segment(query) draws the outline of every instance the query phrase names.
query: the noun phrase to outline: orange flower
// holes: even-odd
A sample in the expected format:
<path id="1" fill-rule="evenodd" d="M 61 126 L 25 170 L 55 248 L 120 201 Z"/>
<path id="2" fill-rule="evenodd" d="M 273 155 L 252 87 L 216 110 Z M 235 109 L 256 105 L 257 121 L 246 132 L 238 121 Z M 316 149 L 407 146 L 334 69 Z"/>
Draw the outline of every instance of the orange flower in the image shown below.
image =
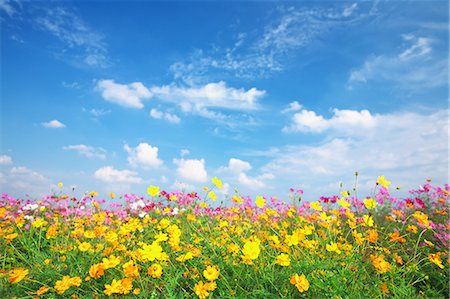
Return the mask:
<path id="1" fill-rule="evenodd" d="M 393 242 L 405 243 L 406 241 L 406 239 L 400 236 L 399 232 L 398 231 L 394 231 L 396 232 L 389 234 L 390 236 L 390 241 Z"/>
<path id="2" fill-rule="evenodd" d="M 298 274 L 294 274 L 290 279 L 290 283 L 296 286 L 299 292 L 304 292 L 308 290 L 310 285 L 308 280 L 307 279 L 304 274 L 302 274 L 299 276 Z"/>
<path id="3" fill-rule="evenodd" d="M 368 236 L 366 238 L 369 242 L 374 243 L 378 240 L 378 235 L 377 231 L 372 229 L 373 230 L 368 230 Z"/>
<path id="4" fill-rule="evenodd" d="M 384 255 L 371 255 L 372 263 L 375 268 L 377 272 L 381 274 L 389 271 L 390 265 L 391 267 L 390 263 L 384 260 Z"/>
<path id="5" fill-rule="evenodd" d="M 90 267 L 89 271 L 89 275 L 93 278 L 97 278 L 101 277 L 104 273 L 105 268 L 103 264 L 104 263 L 99 263 L 101 264 L 95 264 Z"/>

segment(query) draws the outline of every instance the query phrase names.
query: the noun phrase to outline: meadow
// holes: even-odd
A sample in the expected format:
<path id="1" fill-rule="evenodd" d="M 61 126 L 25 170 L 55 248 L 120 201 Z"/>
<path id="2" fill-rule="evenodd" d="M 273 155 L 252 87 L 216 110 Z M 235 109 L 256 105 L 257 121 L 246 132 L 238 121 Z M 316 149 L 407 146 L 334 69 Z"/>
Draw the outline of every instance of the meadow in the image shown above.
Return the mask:
<path id="1" fill-rule="evenodd" d="M 121 196 L 122 204 L 107 204 L 112 199 L 118 200 L 117 195 L 110 193 L 106 202 L 94 191 L 79 199 L 59 193 L 35 200 L 21 200 L 3 193 L 0 204 L 0 298 L 272 298 L 449 298 L 449 185 L 435 187 L 428 181 L 416 190 L 410 190 L 408 198 L 398 198 L 391 195 L 390 182 L 381 176 L 374 184 L 374 193 L 358 198 L 353 190 L 307 202 L 302 199 L 302 190 L 292 190 L 287 199 L 259 196 L 252 198 L 236 193 L 230 196 L 228 205 L 218 204 L 216 193 L 223 183 L 214 177 L 209 188 L 205 187 L 197 193 L 168 192 L 151 185 L 145 197 L 130 194 Z"/>

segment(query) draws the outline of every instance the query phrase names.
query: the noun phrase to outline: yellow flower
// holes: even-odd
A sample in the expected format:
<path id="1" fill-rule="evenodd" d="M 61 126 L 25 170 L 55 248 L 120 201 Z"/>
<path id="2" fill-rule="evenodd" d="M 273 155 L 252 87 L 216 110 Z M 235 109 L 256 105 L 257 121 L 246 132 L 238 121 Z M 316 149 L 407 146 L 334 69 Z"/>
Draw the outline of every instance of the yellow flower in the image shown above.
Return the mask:
<path id="1" fill-rule="evenodd" d="M 60 182 L 56 185 L 59 187 L 63 187 L 63 183 L 61 182 Z"/>
<path id="2" fill-rule="evenodd" d="M 428 228 L 431 228 L 430 223 L 430 222 L 427 215 L 420 211 L 416 211 L 413 215 L 413 216 L 419 223 Z"/>
<path id="3" fill-rule="evenodd" d="M 407 225 L 409 226 L 405 229 L 408 231 L 413 233 L 417 233 L 418 230 L 416 226 L 414 225 Z"/>
<path id="4" fill-rule="evenodd" d="M 149 186 L 147 190 L 147 193 L 152 196 L 154 197 L 155 196 L 159 194 L 159 187 L 153 186 Z"/>
<path id="5" fill-rule="evenodd" d="M 241 197 L 235 195 L 232 197 L 232 201 L 239 204 L 243 204 L 244 201 L 243 200 Z"/>
<path id="6" fill-rule="evenodd" d="M 214 201 L 216 201 L 217 197 L 214 191 L 210 191 L 208 194 L 209 197 Z"/>
<path id="7" fill-rule="evenodd" d="M 41 218 L 37 218 L 36 220 L 32 222 L 32 226 L 36 228 L 38 228 L 42 226 L 45 226 L 49 223 Z"/>
<path id="8" fill-rule="evenodd" d="M 218 267 L 216 266 L 207 266 L 206 270 L 203 271 L 203 274 L 206 279 L 210 281 L 214 281 L 215 280 L 219 277 L 220 271 Z"/>
<path id="9" fill-rule="evenodd" d="M 299 292 L 304 292 L 308 290 L 310 285 L 308 280 L 307 279 L 304 274 L 302 274 L 299 276 L 298 274 L 294 274 L 290 279 L 290 283 L 296 286 Z"/>
<path id="10" fill-rule="evenodd" d="M 82 252 L 88 251 L 88 250 L 92 248 L 91 244 L 88 242 L 84 242 L 80 244 L 79 243 L 78 249 Z"/>
<path id="11" fill-rule="evenodd" d="M 161 277 L 163 270 L 161 265 L 155 263 L 150 266 L 148 270 L 148 274 L 152 276 L 153 278 L 157 278 Z"/>
<path id="12" fill-rule="evenodd" d="M 111 192 L 109 192 L 109 196 L 113 199 L 116 197 L 115 193 Z"/>
<path id="13" fill-rule="evenodd" d="M 322 211 L 322 206 L 321 206 L 319 201 L 314 201 L 316 202 L 311 202 L 310 205 L 311 208 L 317 211 Z"/>
<path id="14" fill-rule="evenodd" d="M 22 268 L 16 268 L 9 273 L 8 281 L 13 284 L 22 281 L 29 272 L 29 270 Z"/>
<path id="15" fill-rule="evenodd" d="M 146 262 L 147 261 L 153 261 L 160 258 L 162 253 L 162 248 L 159 244 L 159 243 L 155 241 L 150 245 L 144 244 L 141 249 L 138 250 L 141 256 L 142 261 Z"/>
<path id="16" fill-rule="evenodd" d="M 443 266 L 442 261 L 440 257 L 439 253 L 435 253 L 437 254 L 430 254 L 428 255 L 428 259 L 433 263 L 435 264 L 442 269 L 444 269 L 444 264 Z"/>
<path id="17" fill-rule="evenodd" d="M 347 202 L 343 196 L 337 203 L 344 208 L 347 208 L 351 205 L 350 204 L 348 201 Z"/>
<path id="18" fill-rule="evenodd" d="M 112 255 L 108 258 L 104 258 L 102 259 L 103 265 L 105 269 L 113 268 L 119 264 L 120 262 L 120 257 L 116 257 L 115 255 Z"/>
<path id="19" fill-rule="evenodd" d="M 197 296 L 201 299 L 203 299 L 209 296 L 209 292 L 208 291 L 209 287 L 201 281 L 194 286 L 194 291 Z"/>
<path id="20" fill-rule="evenodd" d="M 275 263 L 282 266 L 290 266 L 290 259 L 288 254 L 283 253 L 279 255 L 278 255 Z"/>
<path id="21" fill-rule="evenodd" d="M 63 276 L 63 278 L 55 283 L 54 289 L 56 290 L 58 294 L 62 294 L 68 289 L 72 286 L 74 286 L 78 287 L 81 283 L 82 281 L 80 277 L 75 277 L 71 278 L 70 276 Z"/>
<path id="22" fill-rule="evenodd" d="M 112 284 L 106 284 L 104 285 L 105 287 L 104 293 L 108 296 L 109 296 L 115 293 L 120 293 L 122 289 L 122 285 L 120 279 L 118 282 L 116 279 L 112 279 L 114 280 L 110 283 Z"/>
<path id="23" fill-rule="evenodd" d="M 133 281 L 133 279 L 131 278 L 124 278 L 119 281 L 121 285 L 121 288 L 120 293 L 123 294 L 129 294 L 133 287 L 132 283 Z"/>
<path id="24" fill-rule="evenodd" d="M 377 203 L 373 198 L 369 198 L 364 200 L 364 204 L 367 209 L 372 209 L 376 208 L 377 204 Z"/>
<path id="25" fill-rule="evenodd" d="M 139 295 L 141 291 L 141 289 L 139 288 L 137 288 L 133 290 L 133 294 L 135 295 Z"/>
<path id="26" fill-rule="evenodd" d="M 380 184 L 387 189 L 388 189 L 388 185 L 389 185 L 392 183 L 388 181 L 383 177 L 385 176 L 379 176 L 377 179 L 377 184 Z"/>
<path id="27" fill-rule="evenodd" d="M 255 204 L 256 202 L 256 204 L 259 208 L 263 208 L 264 207 L 266 203 L 262 196 L 257 196 L 256 199 Z"/>
<path id="28" fill-rule="evenodd" d="M 90 197 L 94 197 L 99 195 L 98 192 L 94 191 L 92 191 L 89 193 Z"/>
<path id="29" fill-rule="evenodd" d="M 104 273 L 105 268 L 103 264 L 104 263 L 98 263 L 100 264 L 95 264 L 90 267 L 89 271 L 89 275 L 93 278 L 97 278 L 101 277 Z"/>
<path id="30" fill-rule="evenodd" d="M 330 242 L 332 243 L 326 245 L 326 250 L 330 252 L 336 252 L 338 254 L 342 253 L 341 252 L 338 247 L 337 243 L 333 242 Z"/>
<path id="31" fill-rule="evenodd" d="M 221 189 L 223 186 L 223 185 L 220 179 L 219 180 L 216 176 L 212 178 L 212 182 L 217 188 Z"/>
<path id="32" fill-rule="evenodd" d="M 366 215 L 364 215 L 363 218 L 364 223 L 368 226 L 371 227 L 374 225 L 374 221 L 372 216 Z"/>
<path id="33" fill-rule="evenodd" d="M 253 260 L 257 259 L 260 253 L 260 242 L 256 241 L 247 241 L 244 245 L 242 252 L 243 252 L 245 260 L 246 259 Z"/>

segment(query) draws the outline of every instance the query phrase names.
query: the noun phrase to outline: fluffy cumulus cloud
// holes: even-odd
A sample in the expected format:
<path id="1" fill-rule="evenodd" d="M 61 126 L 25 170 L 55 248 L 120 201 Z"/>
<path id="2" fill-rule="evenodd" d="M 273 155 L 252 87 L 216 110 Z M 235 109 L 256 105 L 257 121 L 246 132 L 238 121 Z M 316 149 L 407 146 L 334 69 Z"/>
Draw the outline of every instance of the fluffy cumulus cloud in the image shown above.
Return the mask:
<path id="1" fill-rule="evenodd" d="M 152 108 L 150 111 L 149 115 L 153 118 L 155 119 L 159 119 L 168 121 L 170 123 L 176 124 L 180 123 L 181 120 L 177 115 L 166 112 L 163 112 L 156 109 L 157 108 Z"/>
<path id="2" fill-rule="evenodd" d="M 129 154 L 127 159 L 130 165 L 134 167 L 151 168 L 155 168 L 160 167 L 164 162 L 158 158 L 158 153 L 159 149 L 155 146 L 151 146 L 150 144 L 146 143 L 140 143 L 137 147 L 133 148 L 128 145 L 124 146 L 125 151 Z"/>
<path id="3" fill-rule="evenodd" d="M 88 158 L 91 158 L 106 159 L 106 152 L 107 151 L 102 148 L 97 148 L 83 144 L 80 144 L 76 145 L 72 145 L 64 146 L 63 149 L 66 150 L 72 150 L 78 152 L 79 154 Z"/>
<path id="4" fill-rule="evenodd" d="M 225 82 L 221 81 L 216 83 L 209 83 L 204 85 L 196 86 L 182 87 L 174 85 L 156 86 L 151 88 L 151 92 L 157 97 L 161 99 L 178 103 L 184 112 L 189 112 L 202 109 L 203 108 L 223 108 L 235 110 L 254 110 L 258 108 L 258 99 L 265 95 L 265 90 L 259 90 L 253 87 L 247 90 L 241 88 L 239 89 L 227 86 Z"/>
<path id="5" fill-rule="evenodd" d="M 357 136 L 336 137 L 331 133 L 316 145 L 292 145 L 281 148 L 274 156 L 261 170 L 272 173 L 280 177 L 289 178 L 286 182 L 286 188 L 300 184 L 309 186 L 316 194 L 337 192 L 340 179 L 349 182 L 354 181 L 353 173 L 359 170 L 361 183 L 365 192 L 369 192 L 368 188 L 364 189 L 368 184 L 372 186 L 377 176 L 384 175 L 395 183 L 407 188 L 412 188 L 429 177 L 442 184 L 448 182 L 448 142 L 449 112 L 444 110 L 428 114 L 423 114 L 408 112 L 377 115 L 377 120 L 369 134 L 361 134 Z M 334 184 L 331 189 L 330 183 Z"/>
<path id="6" fill-rule="evenodd" d="M 8 165 L 12 164 L 12 158 L 10 156 L 6 155 L 0 155 L 0 165 Z"/>
<path id="7" fill-rule="evenodd" d="M 245 172 L 251 169 L 252 168 L 250 163 L 246 161 L 241 160 L 236 158 L 230 158 L 229 161 L 228 166 L 224 167 L 220 167 L 219 171 L 221 172 L 226 171 L 224 172 L 229 172 L 236 173 Z"/>
<path id="8" fill-rule="evenodd" d="M 140 178 L 136 172 L 128 170 L 118 170 L 111 166 L 105 166 L 95 171 L 95 178 L 109 184 L 138 184 L 143 182 L 142 178 Z"/>
<path id="9" fill-rule="evenodd" d="M 43 127 L 48 128 L 63 128 L 67 126 L 58 120 L 52 120 L 48 122 L 43 122 L 42 125 Z"/>
<path id="10" fill-rule="evenodd" d="M 345 110 L 333 109 L 333 115 L 331 118 L 327 119 L 320 115 L 317 115 L 314 111 L 298 108 L 302 110 L 293 114 L 290 125 L 283 128 L 283 132 L 309 132 L 320 133 L 326 130 L 332 130 L 341 132 L 354 133 L 366 129 L 374 129 L 378 120 L 378 115 L 373 115 L 367 110 L 355 111 L 357 110 Z M 289 106 L 293 106 L 292 102 Z"/>
<path id="11" fill-rule="evenodd" d="M 178 177 L 187 181 L 197 183 L 203 183 L 207 181 L 207 172 L 205 168 L 205 159 L 174 159 L 173 161 L 177 168 L 176 173 Z"/>
<path id="12" fill-rule="evenodd" d="M 101 91 L 102 97 L 106 100 L 120 105 L 125 107 L 141 109 L 144 107 L 143 100 L 148 99 L 152 97 L 152 93 L 140 82 L 135 82 L 128 84 L 122 84 L 114 82 L 114 80 L 100 80 L 97 84 L 97 88 Z"/>
<path id="13" fill-rule="evenodd" d="M 426 88 L 433 88 L 443 86 L 448 83 L 448 60 L 447 53 L 441 55 L 437 52 L 434 56 L 432 45 L 435 41 L 429 38 L 409 34 L 402 36 L 403 40 L 407 47 L 395 53 L 369 56 L 361 67 L 351 71 L 348 81 L 349 87 L 352 88 L 358 84 L 363 84 L 372 81 L 378 81 L 382 80 L 392 82 L 401 87 L 407 88 L 408 90 L 415 89 L 420 90 Z"/>

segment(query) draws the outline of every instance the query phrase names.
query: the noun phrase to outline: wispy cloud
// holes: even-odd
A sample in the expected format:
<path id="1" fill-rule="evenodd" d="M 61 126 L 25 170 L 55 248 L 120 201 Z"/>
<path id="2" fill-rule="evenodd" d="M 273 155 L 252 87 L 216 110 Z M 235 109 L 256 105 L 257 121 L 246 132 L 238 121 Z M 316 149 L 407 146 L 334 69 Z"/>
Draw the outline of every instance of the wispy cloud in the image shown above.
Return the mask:
<path id="1" fill-rule="evenodd" d="M 339 27 L 354 25 L 360 21 L 375 14 L 375 10 L 363 11 L 356 3 L 348 5 L 340 5 L 333 8 L 308 8 L 280 7 L 270 23 L 265 26 L 263 30 L 253 34 L 241 32 L 235 35 L 235 43 L 230 47 L 224 47 L 216 46 L 210 49 L 196 49 L 187 60 L 175 62 L 170 68 L 175 78 L 182 80 L 186 83 L 191 84 L 202 82 L 209 80 L 218 74 L 222 78 L 226 75 L 243 78 L 266 77 L 274 73 L 279 72 L 286 68 L 286 63 L 290 57 L 297 55 L 298 50 L 306 46 L 329 31 Z"/>
<path id="2" fill-rule="evenodd" d="M 106 159 L 106 152 L 107 151 L 102 148 L 97 148 L 83 144 L 80 144 L 76 145 L 72 145 L 64 146 L 63 149 L 66 150 L 72 150 L 78 152 L 79 154 L 88 158 L 91 158 Z"/>
<path id="3" fill-rule="evenodd" d="M 49 33 L 54 36 L 62 42 L 64 46 L 62 50 L 57 55 L 80 62 L 82 62 L 86 65 L 96 67 L 108 67 L 111 63 L 108 54 L 107 45 L 102 34 L 93 29 L 72 9 L 57 6 L 55 7 L 46 7 L 41 9 L 41 14 L 34 19 L 35 22 L 40 29 Z"/>
<path id="4" fill-rule="evenodd" d="M 62 123 L 58 120 L 52 120 L 48 122 L 43 122 L 42 125 L 43 127 L 48 128 L 65 128 L 66 126 L 66 125 Z"/>
<path id="5" fill-rule="evenodd" d="M 350 88 L 359 84 L 363 84 L 372 81 L 387 81 L 395 83 L 397 86 L 411 90 L 417 90 L 442 86 L 448 83 L 448 61 L 447 54 L 443 57 L 433 56 L 432 39 L 424 37 L 418 37 L 412 34 L 402 35 L 403 41 L 408 45 L 398 52 L 390 54 L 374 55 L 368 58 L 360 68 L 352 70 L 348 80 L 348 84 Z"/>
<path id="6" fill-rule="evenodd" d="M 160 111 L 158 109 L 154 108 L 152 108 L 149 113 L 150 117 L 154 118 L 155 119 L 165 120 L 171 123 L 177 124 L 180 123 L 181 120 L 177 115 L 166 112 Z"/>
<path id="7" fill-rule="evenodd" d="M 12 17 L 18 13 L 18 7 L 16 6 L 20 6 L 20 2 L 18 1 L 4 0 L 0 0 L 0 11 L 4 11 L 9 17 Z"/>

